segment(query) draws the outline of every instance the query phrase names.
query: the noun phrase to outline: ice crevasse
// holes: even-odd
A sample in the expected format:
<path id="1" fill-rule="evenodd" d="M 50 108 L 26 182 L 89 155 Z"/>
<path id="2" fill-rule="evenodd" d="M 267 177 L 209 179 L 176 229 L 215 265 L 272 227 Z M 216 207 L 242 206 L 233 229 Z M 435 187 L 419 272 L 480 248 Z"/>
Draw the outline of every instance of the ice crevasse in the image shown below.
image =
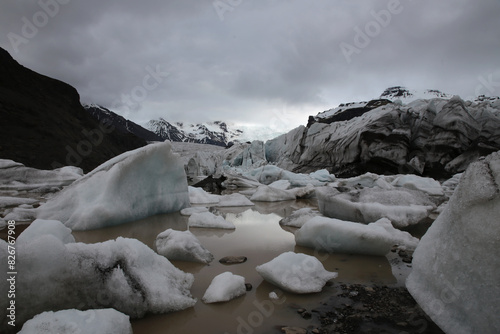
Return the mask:
<path id="1" fill-rule="evenodd" d="M 167 142 L 162 142 L 124 153 L 106 162 L 79 179 L 50 199 L 37 210 L 37 218 L 58 220 L 74 230 L 86 230 L 121 224 L 157 214 L 173 212 L 178 211 L 190 205 L 187 182 L 184 167 L 178 155 L 172 152 L 171 144 Z"/>

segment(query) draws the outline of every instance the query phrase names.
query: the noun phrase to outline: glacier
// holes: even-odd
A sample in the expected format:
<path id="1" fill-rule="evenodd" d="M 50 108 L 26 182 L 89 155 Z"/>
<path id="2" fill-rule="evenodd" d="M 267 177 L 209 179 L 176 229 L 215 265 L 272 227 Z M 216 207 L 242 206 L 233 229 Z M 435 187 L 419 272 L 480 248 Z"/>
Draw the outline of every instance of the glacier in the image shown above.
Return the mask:
<path id="1" fill-rule="evenodd" d="M 500 152 L 496 152 L 482 160 L 471 164 L 461 177 L 457 188 L 446 207 L 422 238 L 413 255 L 413 269 L 406 282 L 407 288 L 422 308 L 437 325 L 447 333 L 459 334 L 474 333 L 500 333 L 500 286 L 497 281 L 500 276 L 500 264 L 497 253 L 500 248 Z"/>
<path id="2" fill-rule="evenodd" d="M 187 182 L 184 167 L 178 156 L 172 152 L 170 142 L 164 142 L 150 145 L 124 153 L 106 162 L 68 186 L 51 198 L 37 210 L 37 218 L 58 220 L 74 230 L 82 230 L 95 229 L 124 223 L 158 214 L 178 211 L 190 205 Z"/>

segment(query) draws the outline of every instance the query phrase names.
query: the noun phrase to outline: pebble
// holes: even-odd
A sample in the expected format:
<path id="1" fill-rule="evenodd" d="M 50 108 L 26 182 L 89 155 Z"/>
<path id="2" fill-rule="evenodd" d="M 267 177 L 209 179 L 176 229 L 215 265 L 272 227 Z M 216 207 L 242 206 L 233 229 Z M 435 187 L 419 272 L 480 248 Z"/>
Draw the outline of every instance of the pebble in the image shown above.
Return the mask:
<path id="1" fill-rule="evenodd" d="M 307 334 L 307 330 L 303 328 L 297 327 L 282 327 L 281 330 L 286 334 Z"/>
<path id="2" fill-rule="evenodd" d="M 228 256 L 221 258 L 219 261 L 220 263 L 228 265 L 234 264 L 238 264 L 243 263 L 247 261 L 247 257 L 243 256 Z"/>

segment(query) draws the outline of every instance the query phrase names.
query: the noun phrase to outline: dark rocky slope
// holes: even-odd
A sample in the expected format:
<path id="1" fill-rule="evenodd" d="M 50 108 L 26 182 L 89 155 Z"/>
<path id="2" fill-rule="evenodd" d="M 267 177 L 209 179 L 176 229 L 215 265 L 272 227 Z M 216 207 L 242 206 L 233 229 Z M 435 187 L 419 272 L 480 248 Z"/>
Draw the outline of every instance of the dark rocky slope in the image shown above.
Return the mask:
<path id="1" fill-rule="evenodd" d="M 81 105 L 78 92 L 70 85 L 37 73 L 22 66 L 11 57 L 8 52 L 0 48 L 0 158 L 13 160 L 38 169 L 51 169 L 67 165 L 73 165 L 81 167 L 86 173 L 105 161 L 125 151 L 137 148 L 147 144 L 144 140 L 130 133 L 126 134 L 116 131 L 112 126 L 98 123 Z"/>

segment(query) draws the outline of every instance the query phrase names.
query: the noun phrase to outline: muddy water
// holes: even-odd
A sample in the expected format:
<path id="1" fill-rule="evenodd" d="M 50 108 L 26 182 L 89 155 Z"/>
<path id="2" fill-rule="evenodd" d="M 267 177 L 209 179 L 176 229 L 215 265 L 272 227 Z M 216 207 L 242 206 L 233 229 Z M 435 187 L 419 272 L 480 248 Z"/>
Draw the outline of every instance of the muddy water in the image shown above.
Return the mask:
<path id="1" fill-rule="evenodd" d="M 338 289 L 332 284 L 325 287 L 321 293 L 300 295 L 283 292 L 263 280 L 255 270 L 256 266 L 266 262 L 286 251 L 294 251 L 316 256 L 327 270 L 339 272 L 336 282 L 359 283 L 397 284 L 398 280 L 394 276 L 388 258 L 382 257 L 320 253 L 311 249 L 295 246 L 294 237 L 291 229 L 286 230 L 280 227 L 279 220 L 298 208 L 315 206 L 315 202 L 303 201 L 291 201 L 276 203 L 260 203 L 253 207 L 217 209 L 225 218 L 235 224 L 236 230 L 227 230 L 190 228 L 205 247 L 214 254 L 215 259 L 209 266 L 195 263 L 172 261 L 178 268 L 194 274 L 195 280 L 191 290 L 192 295 L 199 300 L 194 307 L 186 310 L 164 315 L 153 315 L 132 321 L 134 334 L 201 333 L 209 334 L 226 333 L 280 333 L 279 329 L 282 325 L 308 327 L 312 321 L 303 319 L 296 312 L 297 307 L 311 309 Z M 176 213 L 156 216 L 124 225 L 86 232 L 73 232 L 77 241 L 89 243 L 104 241 L 121 236 L 139 239 L 153 249 L 156 236 L 165 229 L 187 230 L 187 218 Z M 246 295 L 226 303 L 205 304 L 200 300 L 214 276 L 226 271 L 243 276 L 254 287 Z M 242 264 L 228 266 L 219 263 L 218 259 L 229 255 L 242 255 L 247 257 L 248 261 Z M 279 299 L 273 301 L 268 297 L 271 291 L 276 291 Z M 404 275 L 399 272 L 395 271 L 395 275 Z"/>

